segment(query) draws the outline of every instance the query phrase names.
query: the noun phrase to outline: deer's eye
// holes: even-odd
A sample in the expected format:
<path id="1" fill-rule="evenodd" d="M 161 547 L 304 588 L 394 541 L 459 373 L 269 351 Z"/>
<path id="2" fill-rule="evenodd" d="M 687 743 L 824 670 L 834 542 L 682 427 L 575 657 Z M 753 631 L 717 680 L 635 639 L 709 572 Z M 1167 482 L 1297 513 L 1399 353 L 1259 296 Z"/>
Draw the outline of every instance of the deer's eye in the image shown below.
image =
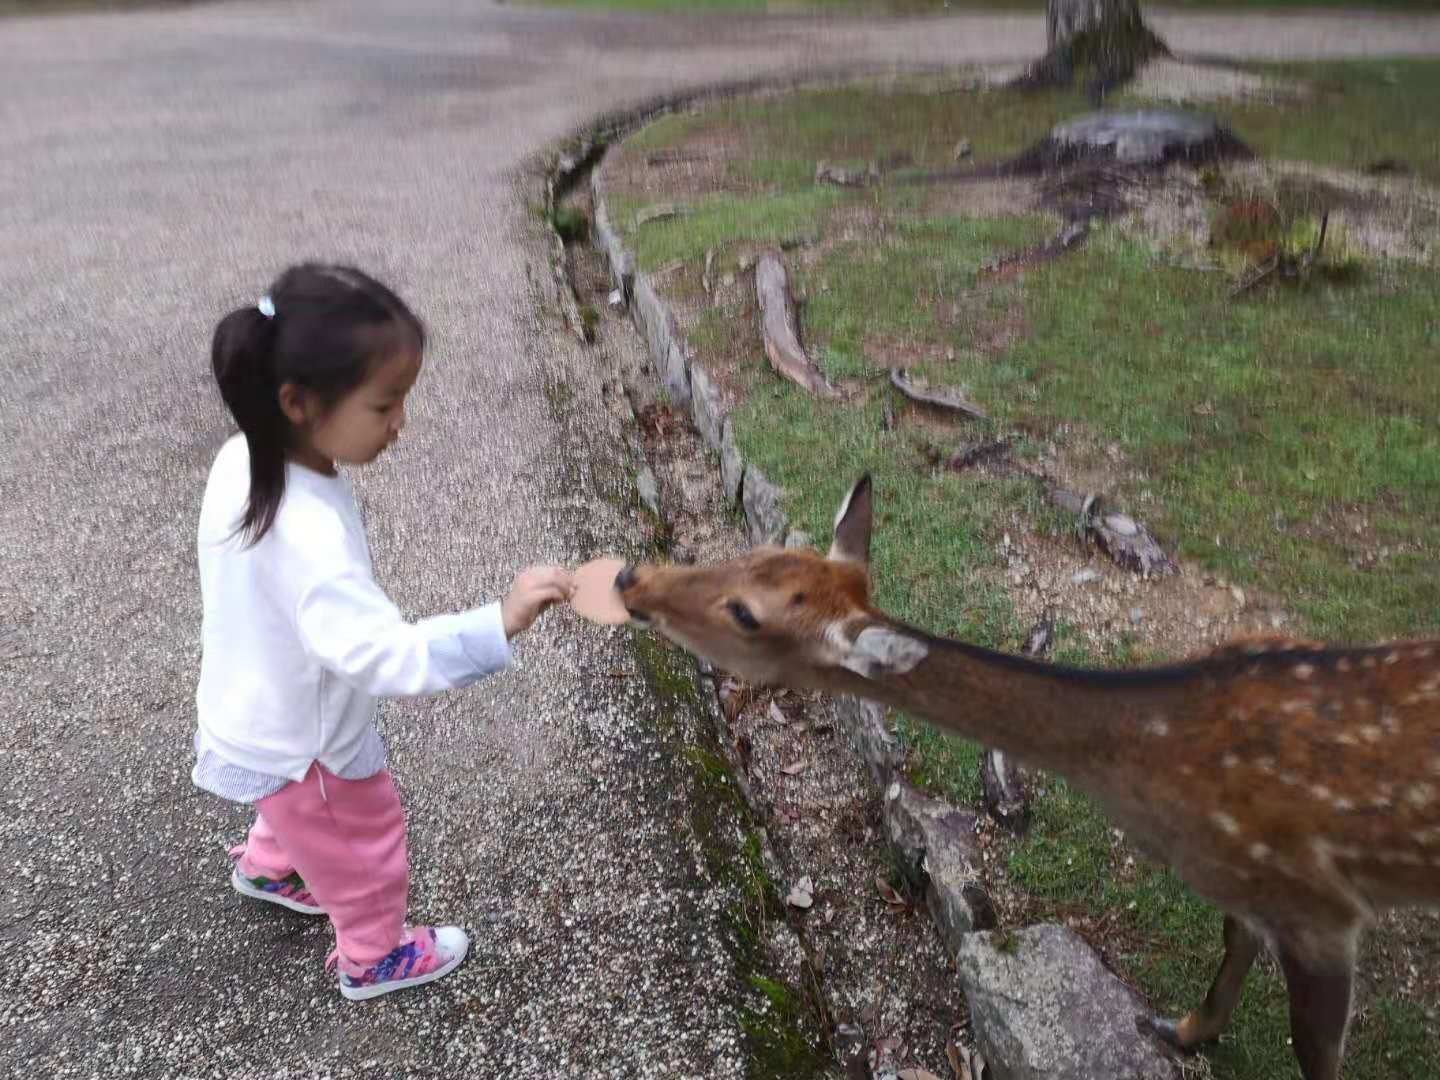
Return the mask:
<path id="1" fill-rule="evenodd" d="M 729 601 L 726 608 L 739 625 L 748 631 L 754 631 L 759 629 L 760 624 L 746 605 L 738 601 Z"/>

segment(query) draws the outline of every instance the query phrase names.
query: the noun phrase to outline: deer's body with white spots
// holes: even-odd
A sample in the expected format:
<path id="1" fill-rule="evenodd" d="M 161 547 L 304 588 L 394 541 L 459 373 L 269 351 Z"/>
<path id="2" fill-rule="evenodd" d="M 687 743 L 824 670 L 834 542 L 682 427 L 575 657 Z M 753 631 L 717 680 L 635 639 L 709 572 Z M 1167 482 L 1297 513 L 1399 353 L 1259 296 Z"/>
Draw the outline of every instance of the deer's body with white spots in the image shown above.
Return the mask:
<path id="1" fill-rule="evenodd" d="M 869 478 L 857 485 L 840 510 L 831 554 L 765 548 L 712 568 L 641 567 L 622 570 L 616 586 L 633 619 L 725 669 L 757 682 L 855 695 L 884 703 L 1064 776 L 1096 797 L 1131 839 L 1225 911 L 1225 958 L 1204 1004 L 1180 1021 L 1152 1021 L 1153 1030 L 1186 1049 L 1218 1036 L 1230 1019 L 1245 976 L 1265 941 L 1274 949 L 1288 981 L 1294 1046 L 1306 1080 L 1336 1080 L 1343 1046 L 1358 937 L 1379 911 L 1402 906 L 1440 906 L 1440 641 L 1346 650 L 1277 641 L 1239 643 L 1193 661 L 1163 668 L 1118 672 L 1065 669 L 945 640 L 896 622 L 868 604 Z"/>

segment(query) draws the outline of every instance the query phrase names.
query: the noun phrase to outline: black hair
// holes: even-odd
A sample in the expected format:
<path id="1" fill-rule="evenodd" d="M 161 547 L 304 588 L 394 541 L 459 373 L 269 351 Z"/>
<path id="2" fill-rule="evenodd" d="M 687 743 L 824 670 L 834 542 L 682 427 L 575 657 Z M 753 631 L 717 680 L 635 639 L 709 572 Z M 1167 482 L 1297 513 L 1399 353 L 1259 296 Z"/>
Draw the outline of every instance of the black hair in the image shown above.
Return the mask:
<path id="1" fill-rule="evenodd" d="M 265 310 L 253 303 L 229 313 L 217 324 L 212 343 L 212 367 L 223 399 L 248 443 L 251 485 L 245 512 L 236 530 L 251 545 L 263 538 L 272 526 L 284 494 L 286 454 L 294 439 L 292 426 L 279 404 L 279 389 L 290 382 L 314 395 L 327 410 L 362 382 L 376 364 L 403 346 L 424 350 L 424 325 L 394 292 L 362 271 L 346 266 L 308 263 L 288 268 L 272 283 L 265 298 Z"/>

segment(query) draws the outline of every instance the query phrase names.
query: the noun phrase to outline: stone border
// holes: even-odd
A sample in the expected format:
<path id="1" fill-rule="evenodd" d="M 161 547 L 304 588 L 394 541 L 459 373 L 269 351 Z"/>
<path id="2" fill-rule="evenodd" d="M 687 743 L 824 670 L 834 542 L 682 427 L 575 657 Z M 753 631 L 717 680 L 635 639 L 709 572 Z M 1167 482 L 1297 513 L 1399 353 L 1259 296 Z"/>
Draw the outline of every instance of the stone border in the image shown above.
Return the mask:
<path id="1" fill-rule="evenodd" d="M 974 842 L 976 817 L 923 795 L 899 774 L 904 752 L 885 724 L 886 709 L 872 702 L 848 697 L 836 701 L 836 719 L 885 797 L 883 819 L 888 842 L 905 874 L 915 886 L 924 889 L 929 909 L 952 957 L 957 954 L 963 934 L 996 926 L 994 907 L 980 883 L 979 859 Z M 646 342 L 651 360 L 676 405 L 686 407 L 705 444 L 718 455 L 727 502 L 742 507 L 751 544 L 809 545 L 811 537 L 791 527 L 780 502 L 783 491 L 753 465 L 745 462 L 735 443 L 732 424 L 711 374 L 695 357 L 673 311 L 660 296 L 649 276 L 637 270 L 633 254 L 626 250 L 609 217 L 603 176 L 598 164 L 591 174 L 594 240 L 609 264 L 613 287 L 627 297 L 632 324 Z"/>

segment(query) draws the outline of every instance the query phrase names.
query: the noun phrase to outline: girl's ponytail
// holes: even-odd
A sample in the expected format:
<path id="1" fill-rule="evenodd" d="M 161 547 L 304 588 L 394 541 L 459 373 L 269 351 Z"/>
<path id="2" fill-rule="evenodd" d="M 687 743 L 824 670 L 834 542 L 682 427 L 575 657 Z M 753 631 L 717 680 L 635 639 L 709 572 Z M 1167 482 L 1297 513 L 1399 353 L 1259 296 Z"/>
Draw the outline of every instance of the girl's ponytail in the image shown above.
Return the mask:
<path id="1" fill-rule="evenodd" d="M 284 495 L 286 450 L 290 427 L 280 407 L 274 353 L 276 322 L 253 305 L 233 311 L 219 322 L 212 341 L 212 366 L 221 396 L 247 441 L 250 467 L 250 492 L 244 514 L 236 530 L 250 546 L 260 540 L 270 529 Z"/>

